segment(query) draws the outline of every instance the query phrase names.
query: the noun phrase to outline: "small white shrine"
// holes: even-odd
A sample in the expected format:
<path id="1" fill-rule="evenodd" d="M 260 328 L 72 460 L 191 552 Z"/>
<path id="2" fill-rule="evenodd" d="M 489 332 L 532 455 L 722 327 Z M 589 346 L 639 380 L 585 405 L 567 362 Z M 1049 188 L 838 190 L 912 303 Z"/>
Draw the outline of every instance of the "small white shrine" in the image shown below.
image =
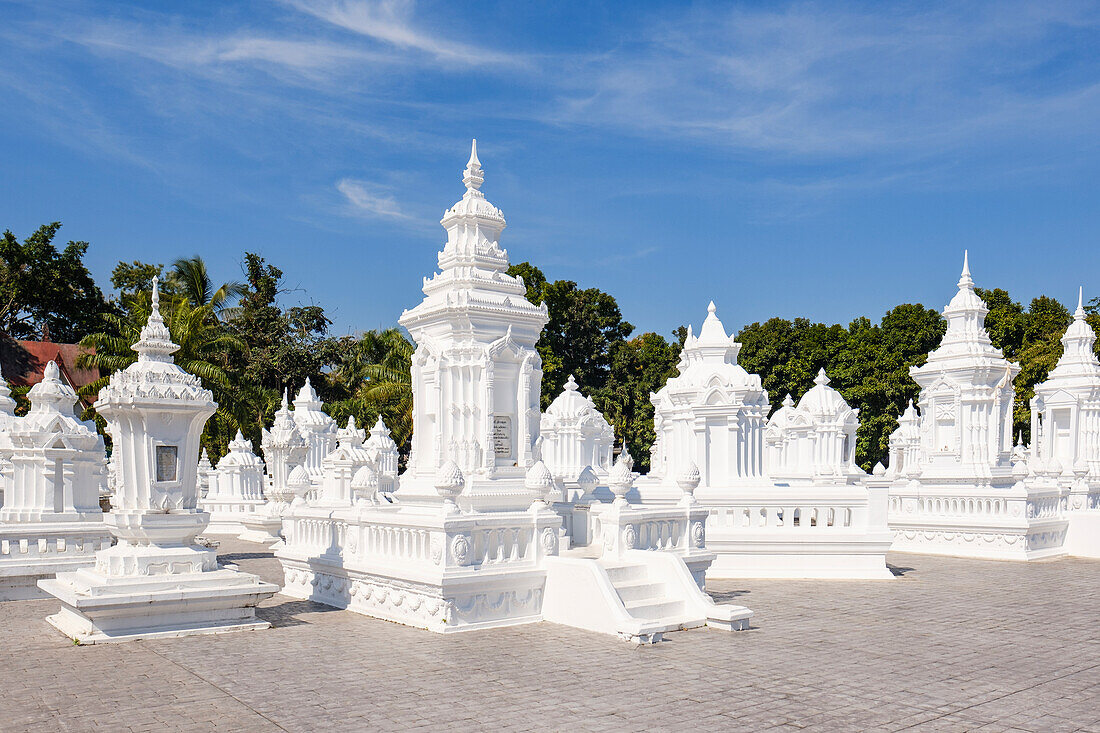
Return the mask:
<path id="1" fill-rule="evenodd" d="M 770 402 L 758 375 L 748 373 L 736 362 L 741 345 L 727 334 L 712 302 L 698 337 L 690 327 L 678 364 L 679 373 L 654 395 L 656 442 L 652 451 L 651 473 L 634 484 L 643 504 L 678 502 L 680 478 L 698 471 L 699 485 L 693 496 L 707 512 L 707 548 L 718 556 L 707 572 L 707 578 L 767 577 L 882 579 L 893 578 L 884 560 L 891 540 L 887 525 L 886 490 L 862 486 L 863 472 L 853 464 L 857 416 L 822 373 L 796 407 L 790 397 L 769 421 Z"/>
<path id="2" fill-rule="evenodd" d="M 1063 354 L 1045 382 L 1035 385 L 1035 396 L 1031 399 L 1032 431 L 1034 449 L 1023 459 L 1043 463 L 1048 473 L 1053 474 L 1068 495 L 1063 505 L 1067 513 L 1068 526 L 1065 549 L 1068 554 L 1089 557 L 1100 557 L 1100 365 L 1094 351 L 1096 335 L 1087 322 L 1083 304 L 1083 295 L 1080 290 L 1073 321 L 1062 338 Z"/>
<path id="3" fill-rule="evenodd" d="M 74 415 L 75 391 L 61 380 L 56 362 L 50 361 L 45 368 L 43 380 L 29 389 L 30 410 L 24 418 L 17 418 L 5 403 L 11 400 L 5 385 L 0 392 L 0 437 L 8 461 L 4 481 L 7 486 L 5 503 L 0 509 L 0 600 L 43 597 L 37 581 L 94 564 L 96 551 L 111 546 L 111 535 L 104 523 L 99 500 L 106 473 L 104 445 L 93 424 L 83 423 Z"/>
<path id="4" fill-rule="evenodd" d="M 768 475 L 776 481 L 791 483 L 837 479 L 843 481 L 852 476 L 861 477 L 865 473 L 855 464 L 856 433 L 859 427 L 858 410 L 852 409 L 837 390 L 829 387 L 830 380 L 822 368 L 814 381 L 815 385 L 802 396 L 796 406 L 789 394 L 785 397 L 781 407 L 769 418 L 765 432 L 765 463 Z"/>
<path id="5" fill-rule="evenodd" d="M 540 427 L 541 361 L 534 346 L 547 319 L 546 307 L 527 302 L 523 280 L 507 275 L 508 255 L 498 244 L 505 218 L 480 192 L 484 178 L 474 145 L 463 177 L 466 193 L 441 219 L 448 240 L 438 256 L 439 272 L 423 282 L 424 300 L 399 318 L 418 345 L 412 359 L 413 433 L 410 461 L 389 501 L 380 496 L 382 462 L 349 429 L 342 432 L 338 451 L 326 458 L 318 497 L 294 500 L 283 518 L 284 544 L 275 548 L 286 576 L 285 594 L 443 633 L 549 620 L 645 641 L 656 639 L 665 631 L 707 624 L 728 628 L 745 628 L 752 612 L 739 607 L 715 606 L 697 582 L 713 556 L 706 552 L 702 518 L 694 508 L 619 508 L 602 523 L 602 540 L 577 556 L 561 557 L 561 519 L 548 504 L 561 491 L 548 467 L 535 456 Z M 633 480 L 628 468 L 620 483 Z"/>
<path id="6" fill-rule="evenodd" d="M 265 503 L 263 492 L 265 467 L 262 459 L 254 453 L 251 441 L 245 440 L 239 430 L 228 446 L 229 452 L 221 459 L 209 478 L 209 486 L 207 494 L 200 502 L 201 509 L 209 514 L 209 520 L 203 536 L 231 535 L 237 536 L 248 530 L 243 519 L 260 511 Z"/>
<path id="7" fill-rule="evenodd" d="M 38 586 L 61 601 L 61 610 L 47 620 L 78 643 L 96 643 L 264 628 L 270 625 L 255 618 L 255 605 L 274 594 L 279 588 L 254 576 L 218 566 L 215 550 L 196 545 L 194 539 L 204 528 L 210 516 L 198 509 L 197 466 L 200 434 L 207 419 L 215 412 L 216 404 L 198 379 L 176 366 L 171 355 L 180 348 L 173 343 L 159 312 L 159 292 L 154 278 L 151 314 L 134 349 L 138 354 L 137 362 L 113 375 L 94 405 L 106 420 L 113 443 L 118 478 L 110 512 L 103 518 L 118 543 L 95 554 L 95 565 L 38 582 Z"/>
<path id="8" fill-rule="evenodd" d="M 206 449 L 203 447 L 197 467 L 197 480 L 198 484 L 200 501 L 206 497 L 210 488 L 211 478 L 214 472 L 214 468 L 208 457 Z"/>
<path id="9" fill-rule="evenodd" d="M 1063 553 L 1067 524 L 1060 507 L 1062 500 L 1055 481 L 1019 481 L 1019 471 L 1035 472 L 1045 479 L 1049 466 L 1027 465 L 1013 458 L 1012 434 L 1013 380 L 1020 369 L 993 346 L 983 324 L 988 310 L 976 292 L 965 255 L 957 292 L 943 312 L 947 320 L 947 333 L 924 365 L 909 370 L 920 388 L 919 415 L 909 406 L 890 441 L 891 467 L 868 483 L 889 485 L 890 499 L 889 521 L 894 534 L 894 550 L 998 559 L 1034 559 Z"/>
<path id="10" fill-rule="evenodd" d="M 262 445 L 267 473 L 263 488 L 264 503 L 245 513 L 238 519 L 244 528 L 239 539 L 269 544 L 280 539 L 283 514 L 297 494 L 294 487 L 290 486 L 290 476 L 296 468 L 302 468 L 308 478 L 304 468 L 309 448 L 299 430 L 289 409 L 287 395 L 284 391 L 280 408 L 276 412 L 271 430 L 262 430 Z"/>
<path id="11" fill-rule="evenodd" d="M 354 418 L 349 416 L 347 425 L 337 432 L 336 448 L 322 461 L 323 479 L 314 504 L 341 507 L 353 504 L 356 498 L 353 483 L 360 469 L 371 464 L 371 457 L 365 448 L 366 432 L 357 428 Z"/>
<path id="12" fill-rule="evenodd" d="M 323 475 L 322 461 L 336 446 L 337 423 L 321 409 L 322 404 L 308 377 L 304 385 L 293 402 L 294 407 L 293 416 L 295 424 L 306 442 L 308 449 L 304 464 L 312 483 L 315 487 L 320 485 Z"/>
<path id="13" fill-rule="evenodd" d="M 374 425 L 369 432 L 369 437 L 364 445 L 373 468 L 377 475 L 379 483 L 379 491 L 385 494 L 390 494 L 398 488 L 399 449 L 392 438 L 380 415 Z"/>
<path id="14" fill-rule="evenodd" d="M 556 480 L 566 486 L 576 487 L 579 476 L 586 467 L 591 469 L 601 481 L 606 481 L 612 464 L 614 432 L 611 426 L 589 398 L 581 394 L 574 378 L 570 375 L 561 394 L 553 400 L 541 417 L 540 424 L 540 441 L 541 457 L 550 468 Z"/>

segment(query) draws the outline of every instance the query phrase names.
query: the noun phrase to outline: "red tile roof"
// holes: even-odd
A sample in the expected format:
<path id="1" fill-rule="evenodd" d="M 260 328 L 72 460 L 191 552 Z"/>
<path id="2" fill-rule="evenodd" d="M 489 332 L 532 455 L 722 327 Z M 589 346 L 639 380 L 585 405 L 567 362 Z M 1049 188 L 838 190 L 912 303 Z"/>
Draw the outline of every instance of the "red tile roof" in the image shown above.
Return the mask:
<path id="1" fill-rule="evenodd" d="M 63 379 L 76 390 L 98 379 L 100 374 L 98 369 L 77 368 L 76 362 L 79 355 L 86 351 L 93 351 L 74 344 L 66 344 L 47 341 L 16 341 L 5 339 L 1 369 L 4 377 L 14 386 L 31 386 L 42 380 L 45 367 L 50 360 L 57 363 Z M 81 398 L 87 406 L 94 402 L 94 397 Z"/>

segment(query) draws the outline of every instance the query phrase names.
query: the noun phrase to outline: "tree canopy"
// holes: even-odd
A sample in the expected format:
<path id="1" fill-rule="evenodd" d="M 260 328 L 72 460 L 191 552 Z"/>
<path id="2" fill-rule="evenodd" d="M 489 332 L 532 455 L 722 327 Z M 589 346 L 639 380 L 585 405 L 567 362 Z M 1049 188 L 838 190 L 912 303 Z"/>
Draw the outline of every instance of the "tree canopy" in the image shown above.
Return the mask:
<path id="1" fill-rule="evenodd" d="M 102 329 L 104 314 L 112 310 L 83 262 L 89 243 L 82 241 L 71 241 L 59 252 L 53 241 L 62 223 L 55 222 L 41 226 L 21 243 L 9 229 L 0 238 L 0 331 L 16 339 L 40 339 L 47 328 L 51 339 L 58 342 L 75 342 L 88 333 Z"/>

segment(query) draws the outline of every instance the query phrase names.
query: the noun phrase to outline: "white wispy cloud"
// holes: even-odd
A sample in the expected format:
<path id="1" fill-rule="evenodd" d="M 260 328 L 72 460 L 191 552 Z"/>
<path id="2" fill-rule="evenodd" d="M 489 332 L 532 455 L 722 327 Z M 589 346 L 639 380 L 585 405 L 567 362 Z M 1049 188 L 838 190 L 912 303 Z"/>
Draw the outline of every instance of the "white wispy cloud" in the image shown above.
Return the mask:
<path id="1" fill-rule="evenodd" d="M 1038 85 L 1031 76 L 1065 53 L 1058 34 L 1097 32 L 1100 15 L 1093 6 L 1069 3 L 1002 3 L 963 3 L 944 7 L 802 3 L 745 7 L 700 7 L 671 18 L 664 14 L 645 24 L 636 41 L 565 74 L 555 117 L 559 123 L 620 128 L 645 137 L 681 137 L 726 148 L 760 152 L 808 162 L 887 153 L 938 154 L 959 146 L 1041 136 L 1045 139 L 1089 130 L 1082 119 L 1100 120 L 1100 106 L 1092 89 L 1096 69 L 1084 61 L 1078 75 Z"/>
<path id="2" fill-rule="evenodd" d="M 472 65 L 514 63 L 520 59 L 515 55 L 449 39 L 424 31 L 414 19 L 415 3 L 411 0 L 387 0 L 375 1 L 353 0 L 284 0 L 289 6 L 339 28 L 402 49 L 410 49 L 422 52 L 443 61 Z"/>
<path id="3" fill-rule="evenodd" d="M 350 178 L 343 178 L 336 183 L 336 188 L 344 197 L 351 213 L 366 218 L 385 219 L 401 221 L 412 221 L 413 217 L 403 211 L 391 193 L 385 188 L 374 183 Z"/>
<path id="4" fill-rule="evenodd" d="M 283 0 L 273 13 L 251 22 L 235 21 L 232 14 L 183 18 L 154 10 L 84 15 L 76 5 L 33 23 L 0 28 L 22 66 L 0 82 L 27 100 L 35 86 L 61 90 L 62 84 L 34 77 L 32 56 L 52 56 L 58 42 L 106 65 L 155 114 L 259 158 L 267 153 L 242 131 L 278 116 L 281 125 L 344 141 L 368 139 L 421 153 L 450 143 L 450 120 L 497 125 L 506 118 L 524 126 L 523 140 L 548 127 L 638 138 L 647 145 L 715 150 L 767 171 L 767 180 L 752 179 L 732 165 L 726 179 L 806 197 L 856 187 L 953 186 L 963 178 L 1029 175 L 1057 158 L 1063 167 L 1077 165 L 1082 156 L 1063 154 L 1074 145 L 1092 144 L 1100 121 L 1100 64 L 1085 38 L 1100 43 L 1100 7 L 1071 0 L 968 2 L 938 6 L 839 2 L 691 5 L 621 14 L 591 48 L 551 54 L 513 51 L 519 44 L 482 16 L 443 5 L 428 14 L 410 0 Z M 353 212 L 395 220 L 406 214 L 386 190 L 349 177 L 338 183 Z M 90 98 L 85 103 L 100 122 L 99 144 L 127 148 L 128 115 Z M 38 115 L 49 116 L 50 99 L 39 94 Z M 451 90 L 457 79 L 464 95 L 432 94 L 432 90 Z M 59 119 L 74 120 L 56 94 Z"/>

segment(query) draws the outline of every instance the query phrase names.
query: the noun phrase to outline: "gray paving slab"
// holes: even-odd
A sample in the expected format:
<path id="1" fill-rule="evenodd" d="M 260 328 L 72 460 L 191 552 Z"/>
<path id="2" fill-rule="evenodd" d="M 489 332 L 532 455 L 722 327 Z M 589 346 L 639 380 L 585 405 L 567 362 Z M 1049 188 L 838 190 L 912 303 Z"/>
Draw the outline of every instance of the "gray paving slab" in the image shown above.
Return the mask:
<path id="1" fill-rule="evenodd" d="M 712 596 L 750 606 L 756 611 L 751 630 L 736 634 L 704 629 L 670 634 L 662 644 L 638 648 L 612 638 L 546 623 L 444 637 L 278 595 L 258 610 L 274 627 L 265 631 L 76 648 L 43 620 L 57 605 L 49 601 L 0 602 L 0 731 L 191 730 L 406 730 L 428 727 L 510 730 L 661 730 L 1099 731 L 1100 722 L 1100 562 L 1071 559 L 1022 564 L 896 554 L 889 558 L 900 574 L 894 581 L 727 581 L 711 583 Z M 282 569 L 265 546 L 223 539 L 219 556 L 279 584 Z"/>

